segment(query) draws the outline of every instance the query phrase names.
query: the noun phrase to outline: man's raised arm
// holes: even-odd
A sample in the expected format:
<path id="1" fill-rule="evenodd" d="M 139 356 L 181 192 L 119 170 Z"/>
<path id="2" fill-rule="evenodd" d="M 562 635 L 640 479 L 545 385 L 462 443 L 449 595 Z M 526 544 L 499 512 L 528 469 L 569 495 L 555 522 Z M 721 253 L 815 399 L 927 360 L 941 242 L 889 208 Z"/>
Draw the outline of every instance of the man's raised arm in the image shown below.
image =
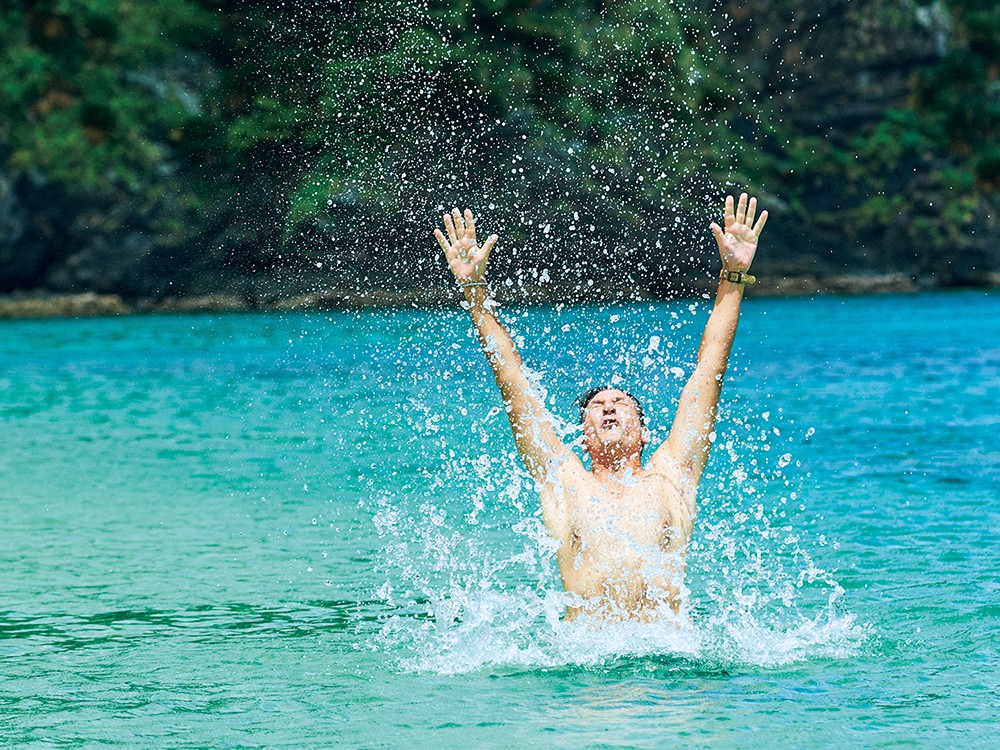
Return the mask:
<path id="1" fill-rule="evenodd" d="M 764 210 L 754 224 L 757 202 L 743 193 L 735 207 L 732 196 L 726 196 L 724 230 L 713 222 L 711 228 L 718 244 L 723 263 L 723 271 L 713 309 L 701 340 L 695 370 L 682 392 L 676 415 L 668 439 L 655 453 L 651 462 L 672 468 L 692 501 L 708 459 L 723 380 L 736 331 L 746 281 L 754 281 L 746 276 L 757 249 L 757 241 L 768 215 Z"/>
<path id="2" fill-rule="evenodd" d="M 434 234 L 445 253 L 450 267 L 465 295 L 479 341 L 486 355 L 501 393 L 518 450 L 528 471 L 537 482 L 544 484 L 554 479 L 554 470 L 565 460 L 580 461 L 563 443 L 556 432 L 552 419 L 524 374 L 521 359 L 511 337 L 497 317 L 485 278 L 488 257 L 498 235 L 491 235 L 481 246 L 477 245 L 474 215 L 467 209 L 462 215 L 456 207 L 451 214 L 442 215 L 447 237 L 437 228 Z"/>

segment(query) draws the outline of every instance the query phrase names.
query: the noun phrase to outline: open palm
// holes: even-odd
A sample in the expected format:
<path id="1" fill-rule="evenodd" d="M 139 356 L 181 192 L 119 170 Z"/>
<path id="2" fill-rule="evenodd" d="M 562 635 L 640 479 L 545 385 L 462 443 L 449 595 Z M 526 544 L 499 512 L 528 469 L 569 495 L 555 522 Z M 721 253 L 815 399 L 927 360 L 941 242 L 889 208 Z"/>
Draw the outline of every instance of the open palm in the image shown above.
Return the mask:
<path id="1" fill-rule="evenodd" d="M 468 283 L 481 281 L 485 274 L 489 254 L 498 237 L 494 233 L 479 247 L 476 237 L 475 219 L 471 211 L 467 209 L 462 213 L 454 207 L 451 214 L 443 214 L 443 221 L 447 234 L 446 238 L 439 228 L 434 230 L 434 235 L 445 253 L 450 268 L 459 283 Z"/>
<path id="2" fill-rule="evenodd" d="M 714 222 L 710 225 L 717 242 L 723 262 L 724 270 L 747 271 L 756 253 L 758 239 L 768 217 L 768 211 L 763 211 L 754 223 L 757 205 L 756 198 L 749 198 L 744 192 L 735 206 L 733 196 L 726 196 L 724 220 L 724 230 Z"/>

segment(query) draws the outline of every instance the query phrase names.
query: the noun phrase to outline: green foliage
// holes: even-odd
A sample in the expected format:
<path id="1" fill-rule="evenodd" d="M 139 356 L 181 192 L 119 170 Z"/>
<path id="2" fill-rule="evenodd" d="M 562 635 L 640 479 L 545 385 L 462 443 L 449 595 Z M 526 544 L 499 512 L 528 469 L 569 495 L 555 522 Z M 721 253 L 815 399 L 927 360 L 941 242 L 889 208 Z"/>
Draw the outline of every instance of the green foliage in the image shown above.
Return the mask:
<path id="1" fill-rule="evenodd" d="M 301 187 L 292 194 L 291 221 L 323 212 L 325 203 L 363 201 L 393 208 L 407 206 L 411 193 L 433 188 L 439 195 L 496 192 L 529 197 L 543 185 L 554 203 L 576 197 L 560 186 L 557 171 L 570 166 L 581 181 L 575 191 L 613 194 L 626 181 L 648 185 L 651 199 L 711 161 L 713 166 L 726 159 L 722 112 L 727 102 L 726 81 L 712 62 L 707 19 L 670 2 L 583 3 L 560 0 L 545 2 L 438 0 L 424 10 L 415 3 L 388 4 L 361 0 L 311 54 L 330 60 L 321 73 L 322 91 L 294 105 L 308 108 L 308 118 L 288 101 L 273 110 L 313 160 Z M 265 112 L 257 110 L 242 134 L 252 129 L 259 142 L 278 143 Z"/>
<path id="2" fill-rule="evenodd" d="M 184 102 L 168 72 L 186 41 L 197 41 L 199 33 L 214 23 L 212 15 L 187 2 L 168 0 L 44 0 L 7 4 L 0 12 L 0 42 L 6 51 L 0 63 L 0 139 L 9 151 L 12 167 L 37 169 L 52 179 L 72 185 L 97 187 L 114 181 L 134 185 L 146 180 L 162 159 L 169 132 L 185 118 Z"/>
<path id="3" fill-rule="evenodd" d="M 927 122 L 912 110 L 887 110 L 880 121 L 869 134 L 852 139 L 852 150 L 866 165 L 879 171 L 897 166 L 906 156 L 918 154 L 933 149 L 941 138 L 942 134 L 935 124 Z"/>
<path id="4" fill-rule="evenodd" d="M 886 109 L 877 120 L 857 127 L 834 128 L 822 134 L 807 134 L 790 127 L 770 124 L 766 114 L 761 118 L 770 148 L 758 147 L 743 157 L 743 167 L 752 178 L 769 185 L 795 208 L 806 208 L 838 232 L 849 233 L 856 227 L 888 227 L 909 211 L 913 196 L 901 194 L 917 175 L 924 175 L 921 189 L 932 191 L 937 204 L 928 199 L 927 208 L 939 213 L 940 219 L 958 228 L 972 221 L 978 190 L 1000 188 L 1000 81 L 1000 7 L 992 0 L 951 0 L 944 5 L 953 26 L 946 51 L 939 59 L 914 70 L 912 99 L 906 108 Z M 910 216 L 914 228 L 933 220 L 926 216 Z"/>
<path id="5" fill-rule="evenodd" d="M 983 154 L 1000 148 L 1000 99 L 997 95 L 1000 72 L 1000 7 L 992 0 L 952 0 L 948 4 L 956 25 L 956 44 L 938 63 L 922 71 L 918 79 L 916 110 L 923 120 L 939 128 L 941 135 L 934 145 L 949 148 L 968 163 L 971 172 L 976 154 Z M 989 169 L 975 166 L 976 174 L 985 179 Z M 988 159 L 978 161 L 988 166 Z"/>
<path id="6" fill-rule="evenodd" d="M 989 61 L 994 65 L 1000 64 L 1000 9 L 994 0 L 952 0 L 951 5 L 960 13 L 963 20 L 970 50 L 985 61 Z"/>
<path id="7" fill-rule="evenodd" d="M 946 4 L 956 28 L 949 53 L 917 75 L 912 107 L 886 111 L 878 122 L 839 138 L 794 131 L 759 105 L 756 123 L 739 122 L 749 108 L 739 98 L 737 62 L 727 58 L 713 34 L 722 21 L 717 6 L 666 0 L 353 0 L 342 2 L 267 0 L 16 0 L 0 8 L 0 145 L 10 167 L 34 170 L 76 189 L 121 185 L 148 190 L 171 168 L 205 201 L 236 194 L 250 182 L 264 182 L 286 219 L 287 238 L 305 221 L 334 212 L 421 212 L 439 201 L 507 196 L 510 202 L 568 214 L 585 205 L 608 220 L 638 225 L 670 201 L 699 203 L 712 178 L 766 184 L 794 206 L 803 206 L 833 184 L 847 208 L 872 221 L 886 221 L 896 210 L 893 183 L 935 155 L 951 155 L 953 167 L 939 179 L 958 195 L 1000 183 L 1000 103 L 995 94 L 1000 66 L 1000 14 L 994 0 L 952 0 Z"/>
<path id="8" fill-rule="evenodd" d="M 980 157 L 976 164 L 975 172 L 977 177 L 983 182 L 989 185 L 994 189 L 1000 188 L 1000 146 L 987 152 Z"/>
<path id="9" fill-rule="evenodd" d="M 1000 103 L 995 96 L 991 96 L 990 83 L 984 59 L 968 48 L 950 52 L 941 62 L 922 73 L 918 93 L 918 111 L 929 121 L 939 124 L 940 128 L 949 135 L 953 148 L 970 150 L 1000 138 Z"/>

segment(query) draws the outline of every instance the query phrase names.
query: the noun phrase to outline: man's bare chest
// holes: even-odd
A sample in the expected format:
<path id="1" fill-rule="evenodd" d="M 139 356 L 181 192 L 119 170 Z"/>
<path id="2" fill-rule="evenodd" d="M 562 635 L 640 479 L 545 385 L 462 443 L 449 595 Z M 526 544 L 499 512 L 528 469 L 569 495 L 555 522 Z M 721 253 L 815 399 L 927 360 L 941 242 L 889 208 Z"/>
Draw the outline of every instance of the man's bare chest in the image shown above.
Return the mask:
<path id="1" fill-rule="evenodd" d="M 587 477 L 567 489 L 565 510 L 569 540 L 576 546 L 599 546 L 627 544 L 662 547 L 673 546 L 686 537 L 688 528 L 683 499 L 673 486 L 660 475 L 651 474 L 624 482 L 603 482 Z"/>

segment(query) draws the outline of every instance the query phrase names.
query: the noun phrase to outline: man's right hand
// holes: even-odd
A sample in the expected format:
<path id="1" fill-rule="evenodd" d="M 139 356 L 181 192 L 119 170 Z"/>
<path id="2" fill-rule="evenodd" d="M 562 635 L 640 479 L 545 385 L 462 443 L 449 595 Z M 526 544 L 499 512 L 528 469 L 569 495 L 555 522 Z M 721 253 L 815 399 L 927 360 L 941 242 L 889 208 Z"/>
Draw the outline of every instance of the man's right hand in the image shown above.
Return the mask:
<path id="1" fill-rule="evenodd" d="M 489 253 L 499 236 L 492 234 L 480 247 L 477 243 L 474 216 L 468 208 L 463 215 L 458 208 L 453 208 L 451 214 L 443 214 L 443 221 L 447 234 L 447 239 L 440 229 L 434 229 L 434 235 L 445 253 L 450 268 L 459 283 L 470 283 L 482 281 L 485 275 Z"/>

